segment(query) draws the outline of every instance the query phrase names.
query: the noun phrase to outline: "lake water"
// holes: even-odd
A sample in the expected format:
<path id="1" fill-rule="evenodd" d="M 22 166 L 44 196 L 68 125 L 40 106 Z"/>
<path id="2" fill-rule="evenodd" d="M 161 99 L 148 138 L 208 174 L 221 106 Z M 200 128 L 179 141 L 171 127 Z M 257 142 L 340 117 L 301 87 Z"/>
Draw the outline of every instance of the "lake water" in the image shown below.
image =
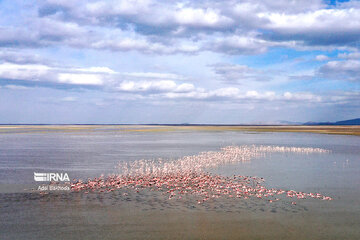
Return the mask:
<path id="1" fill-rule="evenodd" d="M 85 131 L 48 131 L 44 132 L 16 130 L 0 133 L 0 239 L 180 239 L 280 239 L 360 239 L 360 137 L 304 133 L 250 133 L 238 131 L 192 131 L 146 132 L 140 131 L 128 132 L 99 127 L 98 129 Z M 94 177 L 117 172 L 116 166 L 119 161 L 133 161 L 141 159 L 176 159 L 183 156 L 197 154 L 204 151 L 219 151 L 221 147 L 247 145 L 261 145 L 323 148 L 332 152 L 319 154 L 273 153 L 247 162 L 221 166 L 209 170 L 214 173 L 229 176 L 236 174 L 262 177 L 266 179 L 265 186 L 270 187 L 307 192 L 317 192 L 332 197 L 334 201 L 324 201 L 313 199 L 298 200 L 295 206 L 286 201 L 270 204 L 263 201 L 249 199 L 221 200 L 205 206 L 194 205 L 189 201 L 165 201 L 160 194 L 147 192 L 135 193 L 129 192 L 126 197 L 119 193 L 90 194 L 86 196 L 82 193 L 58 192 L 42 196 L 27 189 L 39 186 L 34 180 L 34 172 L 66 172 L 71 179 Z"/>

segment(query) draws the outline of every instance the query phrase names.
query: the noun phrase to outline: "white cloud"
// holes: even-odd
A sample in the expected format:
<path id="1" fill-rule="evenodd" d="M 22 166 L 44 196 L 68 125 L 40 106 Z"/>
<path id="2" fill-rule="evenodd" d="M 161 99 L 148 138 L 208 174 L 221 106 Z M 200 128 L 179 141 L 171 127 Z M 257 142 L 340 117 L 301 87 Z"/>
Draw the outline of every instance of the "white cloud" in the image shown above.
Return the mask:
<path id="1" fill-rule="evenodd" d="M 51 67 L 46 65 L 40 64 L 20 64 L 4 63 L 0 65 L 0 78 L 18 80 L 32 81 L 41 82 L 53 82 L 70 84 L 87 85 L 100 85 L 104 84 L 105 76 L 99 74 L 93 73 L 94 69 L 92 68 L 88 69 L 88 73 L 82 73 L 87 71 L 85 69 L 67 68 L 63 68 Z"/>
<path id="2" fill-rule="evenodd" d="M 318 96 L 311 93 L 297 93 L 285 92 L 283 96 L 283 97 L 285 100 L 296 101 L 303 101 L 316 102 L 320 102 L 322 100 L 321 96 Z"/>
<path id="3" fill-rule="evenodd" d="M 176 74 L 166 73 L 145 72 L 124 72 L 123 75 L 140 78 L 148 78 L 161 79 L 165 79 L 180 80 L 184 79 L 184 77 Z"/>
<path id="4" fill-rule="evenodd" d="M 266 28 L 272 29 L 278 31 L 288 31 L 291 33 L 303 33 L 308 31 L 315 32 L 313 31 L 328 32 L 345 32 L 349 30 L 356 30 L 360 25 L 359 9 L 349 8 L 351 9 L 324 9 L 313 11 L 295 14 L 273 13 L 258 13 L 258 17 L 266 19 L 269 21 Z M 344 25 L 340 25 L 339 22 L 348 22 Z"/>
<path id="5" fill-rule="evenodd" d="M 221 88 L 214 91 L 210 91 L 210 95 L 212 95 L 218 97 L 224 97 L 235 98 L 239 95 L 240 91 L 238 88 L 233 87 L 229 87 L 227 88 Z"/>
<path id="6" fill-rule="evenodd" d="M 75 84 L 84 85 L 82 84 L 89 85 L 101 85 L 104 83 L 101 77 L 101 76 L 90 74 L 69 73 L 59 73 L 58 76 L 58 82 L 60 83 Z"/>
<path id="7" fill-rule="evenodd" d="M 3 46 L 7 47 L 11 46 L 16 47 L 18 46 L 23 47 L 28 47 L 26 46 L 32 47 L 37 46 L 39 45 L 37 32 L 30 31 L 24 28 L 19 28 L 8 26 L 1 26 L 0 24 L 0 46 Z"/>
<path id="8" fill-rule="evenodd" d="M 120 1 L 105 1 L 107 2 L 101 1 L 86 3 L 84 7 L 84 8 L 89 15 L 92 16 L 115 15 L 132 15 L 141 14 L 149 10 L 149 8 L 152 2 L 151 0 L 124 0 Z"/>
<path id="9" fill-rule="evenodd" d="M 67 41 L 68 41 L 69 38 L 80 37 L 85 35 L 87 31 L 86 32 L 86 28 L 80 26 L 76 23 L 59 21 L 54 19 L 48 18 L 41 18 L 36 20 L 31 27 L 35 28 L 35 30 L 38 30 L 37 34 L 39 34 L 39 38 L 42 39 L 51 40 L 49 41 L 55 40 L 59 40 L 63 39 Z"/>
<path id="10" fill-rule="evenodd" d="M 315 59 L 318 61 L 325 61 L 329 60 L 329 57 L 325 55 L 317 55 Z"/>
<path id="11" fill-rule="evenodd" d="M 159 92 L 170 92 L 176 90 L 178 86 L 177 85 L 174 81 L 168 80 L 161 80 L 159 81 L 142 81 L 138 82 L 130 81 L 125 81 L 119 84 L 120 85 L 116 87 L 116 90 L 120 91 L 131 92 L 144 92 L 148 93 Z"/>
<path id="12" fill-rule="evenodd" d="M 14 85 L 8 84 L 10 85 L 5 85 L 4 88 L 14 90 L 26 90 L 31 89 L 31 88 L 24 86 L 18 85 Z"/>
<path id="13" fill-rule="evenodd" d="M 0 27 L 0 46 L 11 46 L 34 47 L 61 45 L 69 46 L 75 48 L 105 49 L 113 51 L 136 51 L 148 54 L 195 54 L 202 51 L 210 51 L 236 55 L 265 53 L 269 48 L 277 47 L 300 48 L 313 47 L 317 49 L 338 48 L 357 48 L 360 35 L 360 5 L 342 4 L 329 8 L 320 0 L 314 1 L 225 1 L 221 3 L 214 1 L 198 1 L 194 2 L 184 1 L 136 0 L 110 1 L 77 1 L 76 4 L 68 2 L 44 1 L 34 8 L 40 12 L 38 17 L 32 16 L 32 21 L 23 26 Z"/>
<path id="14" fill-rule="evenodd" d="M 0 77 L 2 78 L 32 81 L 47 81 L 73 85 L 90 85 L 104 87 L 112 92 L 116 91 L 129 94 L 128 98 L 132 95 L 131 99 L 143 99 L 149 97 L 159 99 L 181 99 L 211 101 L 233 101 L 237 102 L 242 101 L 284 101 L 297 102 L 301 101 L 310 102 L 321 102 L 323 97 L 305 92 L 286 92 L 283 94 L 278 94 L 272 91 L 259 92 L 255 90 L 242 91 L 238 88 L 234 87 L 211 89 L 205 89 L 195 86 L 191 83 L 177 83 L 176 80 L 181 79 L 178 75 L 169 73 L 142 72 L 138 73 L 124 72 L 126 73 L 117 72 L 109 68 L 103 67 L 77 68 L 55 68 L 43 65 L 34 65 L 28 64 L 22 65 L 5 63 L 0 65 Z M 347 62 L 330 62 L 325 65 L 328 69 L 333 68 L 344 71 L 352 71 L 360 69 L 360 62 L 354 62 L 352 59 Z M 222 65 L 228 70 L 243 70 L 248 71 L 247 67 L 240 65 Z M 121 78 L 124 76 L 131 76 L 135 80 L 125 80 Z"/>
<path id="15" fill-rule="evenodd" d="M 331 61 L 320 67 L 319 71 L 318 72 L 320 76 L 331 79 L 342 81 L 360 81 L 360 61 L 358 60 L 353 60 L 349 59 L 351 60 L 335 61 Z"/>
<path id="16" fill-rule="evenodd" d="M 342 53 L 338 54 L 339 59 L 340 58 L 349 59 L 358 59 L 359 61 L 360 57 L 360 52 L 353 52 L 349 53 Z"/>
<path id="17" fill-rule="evenodd" d="M 267 102 L 295 103 L 297 102 L 308 103 L 321 103 L 324 99 L 323 97 L 309 92 L 286 92 L 282 94 L 278 94 L 272 91 L 260 92 L 254 90 L 243 92 L 238 88 L 231 87 L 227 88 L 221 88 L 213 90 L 206 90 L 198 88 L 191 91 L 182 93 L 172 92 L 167 92 L 158 96 L 161 98 L 176 99 L 180 99 L 202 101 L 215 101 L 220 103 L 224 101 L 235 103 Z"/>
<path id="18" fill-rule="evenodd" d="M 38 54 L 34 53 L 30 53 L 26 51 L 23 50 L 25 49 L 16 50 L 18 49 L 1 49 L 0 52 L 0 61 L 9 63 L 22 64 L 36 64 L 45 62 L 47 61 Z"/>
<path id="19" fill-rule="evenodd" d="M 237 36 L 233 36 L 225 37 L 219 37 L 214 40 L 209 42 L 206 48 L 208 50 L 222 52 L 229 54 L 235 54 L 233 55 L 242 54 L 256 54 L 263 53 L 267 51 L 268 47 L 272 45 L 270 42 L 251 36 Z"/>
<path id="20" fill-rule="evenodd" d="M 125 39 L 120 39 L 116 40 L 108 39 L 100 40 L 90 44 L 92 48 L 103 49 L 110 49 L 118 51 L 128 51 L 135 50 L 148 53 L 165 53 L 169 51 L 171 51 L 165 46 L 157 43 L 153 43 L 149 42 L 145 39 L 123 38 Z"/>
<path id="21" fill-rule="evenodd" d="M 102 87 L 106 87 L 109 89 L 115 89 L 123 91 L 139 91 L 143 92 L 150 91 L 164 91 L 187 92 L 194 89 L 194 85 L 190 83 L 177 84 L 175 81 L 183 81 L 187 78 L 178 74 L 162 72 L 118 72 L 106 67 L 95 67 L 81 68 L 71 67 L 65 68 L 43 65 L 45 64 L 17 64 L 4 62 L 4 63 L 0 64 L 0 78 L 35 82 L 51 82 L 74 85 L 89 85 Z"/>
<path id="22" fill-rule="evenodd" d="M 185 83 L 178 85 L 174 91 L 174 92 L 178 92 L 183 93 L 194 91 L 195 89 L 194 85 L 189 83 Z"/>
<path id="23" fill-rule="evenodd" d="M 117 72 L 107 67 L 91 67 L 87 68 L 77 68 L 74 70 L 82 72 L 99 73 L 112 74 L 116 74 Z"/>
<path id="24" fill-rule="evenodd" d="M 256 15 L 268 23 L 262 28 L 274 31 L 273 32 L 272 39 L 287 39 L 300 40 L 308 43 L 311 45 L 346 45 L 358 41 L 360 34 L 360 9 L 351 8 L 349 9 L 323 9 L 293 14 L 270 12 L 261 12 Z"/>
<path id="25" fill-rule="evenodd" d="M 190 2 L 186 1 L 175 2 L 150 0 L 126 0 L 124 1 L 77 1 L 77 3 L 46 1 L 35 7 L 39 12 L 39 17 L 34 17 L 26 26 L 0 27 L 0 46 L 14 46 L 33 47 L 59 45 L 64 45 L 76 48 L 108 49 L 114 51 L 137 51 L 148 54 L 193 54 L 202 51 L 211 51 L 229 54 L 257 54 L 266 52 L 269 48 L 276 47 L 302 48 L 315 45 L 319 49 L 323 47 L 356 47 L 360 36 L 360 6 L 345 4 L 340 5 L 331 9 L 326 9 L 324 4 L 321 0 L 313 1 L 225 1 L 220 4 L 215 1 Z"/>
<path id="26" fill-rule="evenodd" d="M 189 8 L 181 8 L 180 10 L 176 11 L 174 16 L 175 22 L 179 24 L 180 25 L 186 26 L 205 27 L 225 27 L 233 24 L 234 22 L 231 18 L 224 16 L 220 15 L 216 10 L 207 8 L 208 9 L 197 9 L 191 8 L 187 7 Z"/>
<path id="27" fill-rule="evenodd" d="M 174 54 L 178 53 L 191 54 L 196 53 L 201 50 L 197 43 L 187 41 L 173 42 L 170 44 L 166 44 L 159 42 L 153 41 L 146 37 L 137 34 L 133 34 L 125 31 L 121 33 L 124 34 L 128 33 L 134 36 L 128 37 L 122 37 L 114 36 L 102 37 L 98 36 L 94 37 L 90 42 L 80 43 L 81 46 L 86 48 L 103 49 L 108 49 L 114 51 L 138 51 L 147 54 Z"/>
<path id="28" fill-rule="evenodd" d="M 2 63 L 4 64 L 0 64 L 0 78 L 9 79 L 21 79 L 33 81 L 39 81 L 44 79 L 49 73 L 51 69 L 47 66 L 38 64 L 24 64 L 24 65 L 8 63 Z"/>
<path id="29" fill-rule="evenodd" d="M 75 97 L 69 96 L 67 97 L 61 98 L 60 101 L 67 102 L 74 102 L 79 98 Z"/>
<path id="30" fill-rule="evenodd" d="M 266 81 L 270 80 L 271 76 L 264 74 L 266 73 L 262 70 L 255 69 L 248 66 L 247 65 L 235 64 L 217 63 L 219 64 L 214 64 L 209 67 L 212 67 L 214 72 L 221 78 L 221 80 L 227 83 L 233 84 L 240 83 L 247 81 Z"/>

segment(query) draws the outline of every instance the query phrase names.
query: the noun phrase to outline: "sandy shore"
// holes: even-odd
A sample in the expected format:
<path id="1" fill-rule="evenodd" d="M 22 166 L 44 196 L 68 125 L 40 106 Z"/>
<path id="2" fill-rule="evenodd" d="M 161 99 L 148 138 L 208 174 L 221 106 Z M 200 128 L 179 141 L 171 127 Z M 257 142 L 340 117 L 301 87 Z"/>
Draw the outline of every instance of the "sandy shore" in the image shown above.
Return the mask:
<path id="1" fill-rule="evenodd" d="M 162 125 L 0 125 L 0 133 L 26 133 L 30 132 L 43 133 L 56 131 L 65 132 L 97 131 L 112 131 L 135 132 L 157 132 L 180 131 L 235 131 L 258 132 L 296 132 L 313 133 L 328 134 L 351 135 L 360 136 L 360 126 L 307 126 L 244 126 L 228 125 L 224 126 L 208 125 L 176 126 Z"/>

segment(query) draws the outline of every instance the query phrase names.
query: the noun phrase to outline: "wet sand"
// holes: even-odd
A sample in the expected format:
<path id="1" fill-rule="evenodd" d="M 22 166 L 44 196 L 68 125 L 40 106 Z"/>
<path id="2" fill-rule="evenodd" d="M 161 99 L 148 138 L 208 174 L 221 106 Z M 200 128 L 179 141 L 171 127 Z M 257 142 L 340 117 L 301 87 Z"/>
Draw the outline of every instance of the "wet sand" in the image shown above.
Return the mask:
<path id="1" fill-rule="evenodd" d="M 82 132 L 95 131 L 132 132 L 160 132 L 183 131 L 235 131 L 258 132 L 295 132 L 312 133 L 327 134 L 350 135 L 360 136 L 360 126 L 351 125 L 347 126 L 330 126 L 325 125 L 319 126 L 303 126 L 299 125 L 293 126 L 269 126 L 231 125 L 191 125 L 187 126 L 171 125 L 0 125 L 0 133 L 31 133 L 66 132 Z"/>

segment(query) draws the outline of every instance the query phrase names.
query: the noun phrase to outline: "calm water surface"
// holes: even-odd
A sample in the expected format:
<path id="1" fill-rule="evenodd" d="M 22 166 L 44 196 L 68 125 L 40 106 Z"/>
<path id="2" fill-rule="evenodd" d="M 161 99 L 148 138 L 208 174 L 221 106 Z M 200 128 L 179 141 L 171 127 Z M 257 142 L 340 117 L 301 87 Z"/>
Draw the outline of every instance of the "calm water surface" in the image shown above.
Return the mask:
<path id="1" fill-rule="evenodd" d="M 12 132 L 0 134 L 0 239 L 139 239 L 172 239 L 177 238 L 212 239 L 240 239 L 288 239 L 360 239 L 360 137 L 301 133 L 253 133 L 225 131 L 218 132 L 192 131 L 162 132 L 125 132 L 101 130 L 82 132 Z M 306 192 L 318 192 L 334 198 L 331 202 L 310 199 L 300 200 L 296 206 L 292 206 L 285 202 L 271 205 L 262 202 L 241 200 L 215 203 L 214 207 L 190 206 L 187 202 L 172 203 L 162 202 L 161 197 L 144 193 L 124 198 L 119 195 L 96 195 L 84 197 L 82 194 L 64 193 L 51 194 L 43 198 L 24 189 L 37 186 L 33 179 L 33 172 L 67 172 L 71 179 L 93 177 L 103 174 L 116 173 L 116 164 L 120 161 L 132 161 L 142 159 L 175 159 L 182 156 L 197 154 L 203 151 L 218 151 L 222 147 L 232 145 L 254 145 L 316 147 L 332 150 L 327 154 L 317 154 L 273 153 L 246 163 L 224 166 L 209 170 L 215 173 L 229 176 L 233 174 L 265 177 L 266 186 Z"/>

